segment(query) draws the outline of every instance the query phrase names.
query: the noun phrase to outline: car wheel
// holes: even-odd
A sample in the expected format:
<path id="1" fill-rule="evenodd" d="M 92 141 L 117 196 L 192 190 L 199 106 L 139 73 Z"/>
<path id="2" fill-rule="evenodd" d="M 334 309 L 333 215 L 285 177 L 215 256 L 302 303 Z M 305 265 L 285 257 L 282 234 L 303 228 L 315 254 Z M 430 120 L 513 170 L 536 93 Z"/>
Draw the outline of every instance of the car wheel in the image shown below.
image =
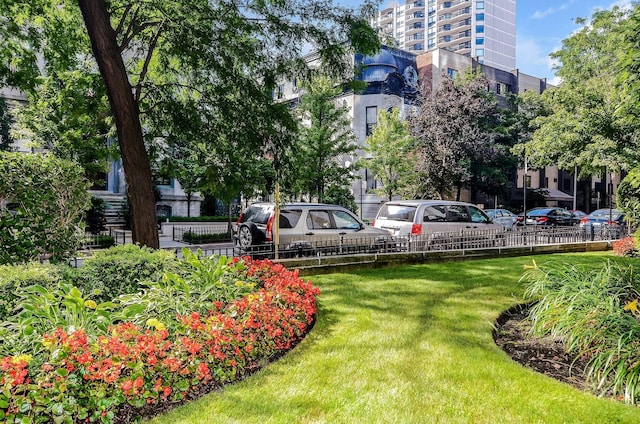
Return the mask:
<path id="1" fill-rule="evenodd" d="M 257 239 L 256 232 L 258 231 L 254 224 L 242 224 L 238 229 L 238 244 L 242 247 L 247 247 L 257 243 Z"/>

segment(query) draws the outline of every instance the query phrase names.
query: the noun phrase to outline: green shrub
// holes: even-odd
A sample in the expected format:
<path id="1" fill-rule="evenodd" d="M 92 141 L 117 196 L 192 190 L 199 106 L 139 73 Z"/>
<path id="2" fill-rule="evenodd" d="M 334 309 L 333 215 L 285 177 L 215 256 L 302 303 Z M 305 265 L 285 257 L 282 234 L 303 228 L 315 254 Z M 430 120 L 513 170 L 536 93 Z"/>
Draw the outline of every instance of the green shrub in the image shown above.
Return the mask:
<path id="1" fill-rule="evenodd" d="M 75 285 L 84 293 L 91 294 L 91 298 L 99 303 L 109 301 L 122 294 L 139 292 L 139 282 L 147 280 L 157 281 L 161 279 L 164 272 L 175 270 L 178 262 L 174 253 L 162 250 L 153 250 L 149 248 L 131 244 L 126 244 L 113 247 L 103 251 L 96 252 L 84 261 L 83 265 L 79 269 Z"/>
<path id="2" fill-rule="evenodd" d="M 220 241 L 228 241 L 231 239 L 227 233 L 216 233 L 202 234 L 198 234 L 192 231 L 188 231 L 183 234 L 183 241 L 187 243 L 195 244 L 204 243 L 208 243 Z"/>
<path id="3" fill-rule="evenodd" d="M 75 163 L 45 154 L 28 154 L 8 152 L 0 152 L 0 193 L 1 207 L 6 203 L 14 204 L 17 208 L 10 212 L 0 208 L 0 264 L 26 263 L 37 259 L 42 255 L 50 257 L 51 261 L 61 261 L 72 256 L 81 244 L 83 233 L 83 215 L 90 205 L 89 184 L 84 175 L 83 169 Z"/>
<path id="4" fill-rule="evenodd" d="M 228 222 L 229 217 L 225 216 L 205 216 L 191 217 L 177 216 L 168 217 L 169 222 Z M 167 219 L 167 217 L 158 217 L 158 222 L 165 222 Z M 232 222 L 236 222 L 238 217 L 232 217 Z"/>
<path id="5" fill-rule="evenodd" d="M 13 311 L 19 298 L 28 286 L 38 285 L 46 287 L 55 287 L 60 280 L 64 277 L 63 269 L 53 265 L 36 263 L 13 265 L 0 265 L 0 321 L 4 321 Z"/>
<path id="6" fill-rule="evenodd" d="M 101 235 L 92 235 L 85 238 L 83 243 L 84 247 L 107 248 L 111 247 L 115 245 L 115 238 L 110 235 L 105 234 Z"/>
<path id="7" fill-rule="evenodd" d="M 541 335 L 548 334 L 562 338 L 568 351 L 587 358 L 589 362 L 587 372 L 595 390 L 603 394 L 609 392 L 623 397 L 627 403 L 640 403 L 640 315 L 637 302 L 640 298 L 640 276 L 634 269 L 631 260 L 612 262 L 598 268 L 579 268 L 569 264 L 541 269 L 534 265 L 523 278 L 531 280 L 527 289 L 528 298 L 538 301 L 530 311 L 534 332 Z"/>

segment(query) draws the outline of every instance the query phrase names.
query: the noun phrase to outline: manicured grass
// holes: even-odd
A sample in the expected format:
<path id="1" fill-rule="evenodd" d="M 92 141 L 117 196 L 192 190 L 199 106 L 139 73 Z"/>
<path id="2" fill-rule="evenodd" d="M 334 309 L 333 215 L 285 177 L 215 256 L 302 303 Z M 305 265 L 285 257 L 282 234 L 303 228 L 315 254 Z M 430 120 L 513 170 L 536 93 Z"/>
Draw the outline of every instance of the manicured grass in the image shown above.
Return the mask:
<path id="1" fill-rule="evenodd" d="M 301 344 L 283 358 L 252 377 L 175 410 L 152 421 L 159 423 L 450 423 L 640 423 L 640 409 L 590 395 L 527 369 L 514 362 L 492 342 L 492 324 L 503 310 L 523 301 L 524 285 L 519 280 L 523 273 L 523 265 L 531 262 L 532 256 L 412 266 L 317 276 L 310 279 L 321 288 L 318 320 L 313 330 Z M 610 258 L 600 253 L 534 256 L 539 265 L 549 261 L 596 263 Z"/>

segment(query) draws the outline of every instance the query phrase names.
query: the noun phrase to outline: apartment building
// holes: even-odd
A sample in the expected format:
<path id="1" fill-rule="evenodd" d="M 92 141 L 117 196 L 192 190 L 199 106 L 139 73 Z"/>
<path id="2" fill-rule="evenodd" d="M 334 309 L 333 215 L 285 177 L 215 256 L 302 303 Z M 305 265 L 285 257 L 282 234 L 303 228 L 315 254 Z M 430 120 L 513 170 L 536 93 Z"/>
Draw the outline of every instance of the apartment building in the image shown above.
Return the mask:
<path id="1" fill-rule="evenodd" d="M 383 8 L 373 22 L 374 27 L 378 28 L 384 42 L 410 52 L 419 53 L 440 48 L 476 59 L 480 63 L 492 67 L 509 71 L 515 69 L 516 45 L 516 0 L 407 0 L 403 3 L 392 2 Z"/>
<path id="2" fill-rule="evenodd" d="M 398 109 L 401 116 L 406 117 L 417 108 L 420 91 L 425 94 L 438 88 L 443 75 L 455 76 L 473 70 L 483 73 L 489 80 L 489 90 L 495 93 L 499 101 L 505 100 L 507 95 L 532 90 L 539 94 L 548 88 L 546 80 L 521 73 L 518 69 L 507 70 L 490 66 L 473 57 L 442 48 L 420 53 L 384 46 L 376 55 L 370 56 L 355 54 L 353 58 L 354 66 L 362 71 L 356 78 L 367 83 L 366 89 L 358 92 L 346 91 L 335 101 L 350 108 L 351 127 L 362 147 L 355 156 L 343 158 L 344 164 L 353 163 L 362 157 L 367 158 L 365 149 L 367 136 L 371 134 L 377 122 L 378 113 L 383 110 Z M 573 180 L 565 171 L 560 171 L 555 166 L 544 170 L 528 171 L 537 185 L 531 188 L 546 188 L 549 204 L 560 202 L 564 205 L 572 200 Z M 374 175 L 364 166 L 351 188 L 361 215 L 365 219 L 374 217 L 382 201 L 371 191 L 379 185 Z M 278 90 L 278 97 L 293 104 L 302 93 L 294 81 L 282 82 Z M 513 169 L 510 176 L 513 186 L 513 191 L 510 196 L 510 201 L 521 202 L 522 192 L 522 170 Z M 478 197 L 471 199 L 470 193 L 464 192 L 462 200 L 474 201 L 486 207 L 492 207 L 497 199 Z"/>

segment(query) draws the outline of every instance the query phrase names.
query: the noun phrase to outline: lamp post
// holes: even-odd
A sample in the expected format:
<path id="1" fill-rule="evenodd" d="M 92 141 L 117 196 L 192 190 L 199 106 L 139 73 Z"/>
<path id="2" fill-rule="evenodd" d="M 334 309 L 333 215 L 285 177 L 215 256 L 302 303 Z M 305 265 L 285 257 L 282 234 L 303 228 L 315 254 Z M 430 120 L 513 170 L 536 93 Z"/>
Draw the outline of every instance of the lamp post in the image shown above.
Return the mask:
<path id="1" fill-rule="evenodd" d="M 526 154 L 525 152 L 524 163 L 523 185 L 523 225 L 526 226 L 526 222 L 527 216 L 526 214 L 527 210 L 526 204 L 527 182 L 528 165 L 527 160 Z"/>
<path id="2" fill-rule="evenodd" d="M 367 188 L 367 181 L 364 179 L 361 180 L 360 189 L 360 218 L 363 219 L 363 195 Z"/>

